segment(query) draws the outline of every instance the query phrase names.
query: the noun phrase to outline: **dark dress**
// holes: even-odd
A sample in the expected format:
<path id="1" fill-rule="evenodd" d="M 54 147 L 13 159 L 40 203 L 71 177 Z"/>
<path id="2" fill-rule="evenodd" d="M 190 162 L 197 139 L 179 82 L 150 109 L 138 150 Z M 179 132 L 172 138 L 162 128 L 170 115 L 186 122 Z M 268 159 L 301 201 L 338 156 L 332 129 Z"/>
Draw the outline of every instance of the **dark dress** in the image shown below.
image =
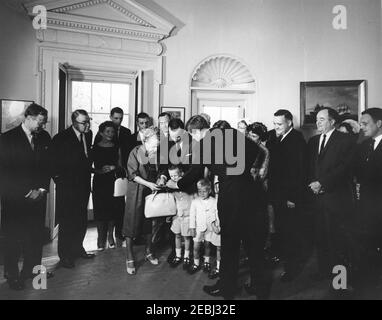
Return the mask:
<path id="1" fill-rule="evenodd" d="M 94 174 L 92 195 L 95 218 L 98 221 L 112 221 L 116 219 L 120 210 L 122 210 L 119 199 L 114 197 L 114 188 L 115 176 L 114 171 L 104 174 Z M 96 144 L 93 148 L 94 169 L 101 169 L 106 165 L 111 165 L 118 166 L 118 146 L 110 147 L 102 147 Z"/>
<path id="2" fill-rule="evenodd" d="M 145 197 L 151 193 L 151 190 L 147 187 L 134 182 L 134 178 L 138 176 L 147 181 L 153 182 L 155 183 L 158 177 L 158 166 L 150 163 L 144 164 L 142 162 L 139 158 L 142 151 L 139 151 L 142 146 L 136 146 L 130 153 L 127 165 L 128 177 L 129 182 L 128 185 L 128 189 L 126 197 L 126 204 L 123 228 L 123 235 L 130 238 L 136 238 L 142 235 L 147 235 L 152 233 L 152 219 L 146 219 L 144 215 L 144 209 Z"/>

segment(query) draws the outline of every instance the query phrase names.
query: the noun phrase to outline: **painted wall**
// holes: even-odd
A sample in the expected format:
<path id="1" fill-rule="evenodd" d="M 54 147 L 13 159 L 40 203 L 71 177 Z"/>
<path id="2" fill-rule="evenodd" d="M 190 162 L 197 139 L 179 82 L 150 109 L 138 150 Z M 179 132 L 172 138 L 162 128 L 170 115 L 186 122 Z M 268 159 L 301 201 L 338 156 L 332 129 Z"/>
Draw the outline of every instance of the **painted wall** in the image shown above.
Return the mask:
<path id="1" fill-rule="evenodd" d="M 1 45 L 0 54 L 0 99 L 6 98 L 11 99 L 36 100 L 36 88 L 37 84 L 36 65 L 37 60 L 35 46 L 36 42 L 35 32 L 32 26 L 32 22 L 25 12 L 16 10 L 7 6 L 7 5 L 0 1 L 0 41 Z"/>
<path id="2" fill-rule="evenodd" d="M 334 30 L 332 26 L 333 15 L 332 10 L 339 0 L 242 0 L 238 1 L 224 0 L 155 0 L 156 4 L 166 9 L 164 13 L 179 20 L 177 34 L 165 40 L 166 73 L 162 104 L 168 106 L 190 106 L 190 93 L 189 88 L 190 78 L 194 68 L 204 59 L 212 54 L 225 53 L 241 58 L 249 67 L 257 82 L 257 90 L 258 120 L 271 125 L 273 112 L 280 107 L 290 109 L 299 121 L 299 106 L 300 102 L 299 85 L 300 81 L 310 81 L 368 79 L 368 106 L 382 106 L 382 81 L 381 0 L 343 0 L 339 2 L 347 7 L 348 29 L 341 31 Z M 148 0 L 142 1 L 149 5 Z"/>

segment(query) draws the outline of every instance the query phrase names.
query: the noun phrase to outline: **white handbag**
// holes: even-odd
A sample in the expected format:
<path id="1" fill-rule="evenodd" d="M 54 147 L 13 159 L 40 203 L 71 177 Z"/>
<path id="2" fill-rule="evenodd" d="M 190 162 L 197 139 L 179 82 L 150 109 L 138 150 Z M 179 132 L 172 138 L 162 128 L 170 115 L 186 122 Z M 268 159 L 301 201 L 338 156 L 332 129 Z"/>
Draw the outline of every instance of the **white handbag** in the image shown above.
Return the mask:
<path id="1" fill-rule="evenodd" d="M 125 196 L 127 195 L 128 183 L 128 179 L 126 178 L 118 178 L 115 180 L 114 187 L 114 197 L 120 197 Z M 127 177 L 127 172 L 125 169 L 126 175 Z"/>
<path id="2" fill-rule="evenodd" d="M 175 198 L 173 194 L 168 192 L 162 193 L 155 192 L 155 193 L 149 195 L 145 197 L 145 208 L 144 213 L 146 218 L 154 218 L 161 217 L 172 216 L 176 215 L 177 211 L 176 205 Z"/>

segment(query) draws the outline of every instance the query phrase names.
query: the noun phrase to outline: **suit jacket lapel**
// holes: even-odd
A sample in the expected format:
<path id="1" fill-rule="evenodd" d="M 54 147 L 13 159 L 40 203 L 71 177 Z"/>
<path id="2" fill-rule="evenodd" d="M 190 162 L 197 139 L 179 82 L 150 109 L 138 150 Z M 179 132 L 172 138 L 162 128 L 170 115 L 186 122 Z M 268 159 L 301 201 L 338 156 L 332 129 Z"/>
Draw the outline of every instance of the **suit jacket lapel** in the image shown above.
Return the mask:
<path id="1" fill-rule="evenodd" d="M 21 125 L 18 127 L 18 131 L 20 139 L 24 145 L 27 150 L 33 151 L 32 147 L 27 136 L 24 131 Z"/>
<path id="2" fill-rule="evenodd" d="M 380 142 L 375 150 L 371 153 L 370 158 L 372 158 L 376 156 L 378 155 L 376 154 L 382 154 L 382 141 L 380 141 Z"/>
<path id="3" fill-rule="evenodd" d="M 335 142 L 335 141 L 337 137 L 337 131 L 335 130 L 331 135 L 328 141 L 325 146 L 323 151 L 320 153 L 319 158 L 321 161 L 324 158 L 327 152 Z"/>

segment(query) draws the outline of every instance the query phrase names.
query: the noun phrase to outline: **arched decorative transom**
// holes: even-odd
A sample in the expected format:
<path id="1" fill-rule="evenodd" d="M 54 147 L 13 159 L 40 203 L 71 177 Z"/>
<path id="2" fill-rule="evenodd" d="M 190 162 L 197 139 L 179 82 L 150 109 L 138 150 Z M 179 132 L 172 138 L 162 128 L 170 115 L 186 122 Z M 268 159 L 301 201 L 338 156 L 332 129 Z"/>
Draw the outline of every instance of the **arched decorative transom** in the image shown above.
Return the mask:
<path id="1" fill-rule="evenodd" d="M 255 81 L 250 72 L 247 66 L 236 58 L 224 55 L 219 55 L 215 56 L 211 56 L 200 63 L 194 71 L 192 75 L 191 85 L 192 89 L 203 88 L 215 89 L 242 90 L 255 90 Z"/>

